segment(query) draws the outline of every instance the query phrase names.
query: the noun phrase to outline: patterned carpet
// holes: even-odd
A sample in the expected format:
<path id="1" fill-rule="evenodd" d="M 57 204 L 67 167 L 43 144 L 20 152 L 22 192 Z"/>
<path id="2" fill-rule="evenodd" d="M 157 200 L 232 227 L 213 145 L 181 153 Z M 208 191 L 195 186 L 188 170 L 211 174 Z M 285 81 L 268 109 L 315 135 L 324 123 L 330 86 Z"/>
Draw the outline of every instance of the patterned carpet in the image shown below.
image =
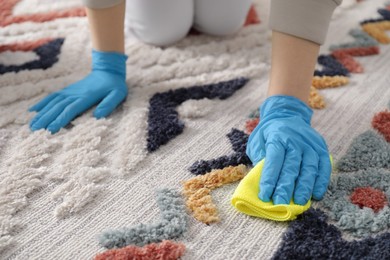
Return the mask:
<path id="1" fill-rule="evenodd" d="M 217 38 L 193 32 L 174 46 L 159 48 L 142 44 L 129 36 L 126 43 L 128 84 L 132 93 L 113 115 L 104 120 L 95 120 L 90 110 L 54 136 L 43 130 L 31 134 L 27 123 L 34 116 L 26 109 L 48 93 L 58 90 L 83 77 L 89 71 L 91 46 L 85 12 L 78 0 L 0 0 L 0 259 L 152 259 L 364 259 L 390 259 L 390 75 L 389 71 L 390 49 L 390 5 L 383 0 L 347 1 L 334 14 L 326 44 L 322 47 L 313 81 L 310 105 L 316 109 L 312 124 L 325 138 L 336 163 L 332 181 L 325 199 L 318 203 L 296 220 L 289 223 L 278 223 L 242 215 L 231 206 L 230 199 L 238 183 L 248 171 L 250 163 L 245 154 L 246 139 L 260 119 L 256 110 L 266 95 L 270 48 L 267 26 L 268 0 L 256 0 L 244 27 L 234 36 Z"/>

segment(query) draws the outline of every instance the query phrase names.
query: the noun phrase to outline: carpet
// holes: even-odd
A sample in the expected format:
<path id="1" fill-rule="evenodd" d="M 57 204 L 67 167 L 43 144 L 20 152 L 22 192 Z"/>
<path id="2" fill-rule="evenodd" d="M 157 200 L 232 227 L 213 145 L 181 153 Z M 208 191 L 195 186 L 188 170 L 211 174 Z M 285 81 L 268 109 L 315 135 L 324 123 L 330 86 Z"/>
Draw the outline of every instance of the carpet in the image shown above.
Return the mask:
<path id="1" fill-rule="evenodd" d="M 143 259 L 151 256 L 155 259 L 319 259 L 390 259 L 390 212 L 389 208 L 390 190 L 390 103 L 389 49 L 390 8 L 384 0 L 346 1 L 334 14 L 327 41 L 322 47 L 313 81 L 310 105 L 316 109 L 312 124 L 325 138 L 337 165 L 326 197 L 296 220 L 289 223 L 277 223 L 240 214 L 229 204 L 235 188 L 251 167 L 244 151 L 248 135 L 259 121 L 257 108 L 266 97 L 267 81 L 270 64 L 270 36 L 267 26 L 268 0 L 255 0 L 246 24 L 236 35 L 220 38 L 194 33 L 171 47 L 161 48 L 145 45 L 130 37 L 126 41 L 129 98 L 107 119 L 95 120 L 90 110 L 54 136 L 45 131 L 29 132 L 28 123 L 33 116 L 27 108 L 46 95 L 82 78 L 89 72 L 91 46 L 85 12 L 78 0 L 0 0 L 0 259 L 92 259 L 127 259 Z"/>

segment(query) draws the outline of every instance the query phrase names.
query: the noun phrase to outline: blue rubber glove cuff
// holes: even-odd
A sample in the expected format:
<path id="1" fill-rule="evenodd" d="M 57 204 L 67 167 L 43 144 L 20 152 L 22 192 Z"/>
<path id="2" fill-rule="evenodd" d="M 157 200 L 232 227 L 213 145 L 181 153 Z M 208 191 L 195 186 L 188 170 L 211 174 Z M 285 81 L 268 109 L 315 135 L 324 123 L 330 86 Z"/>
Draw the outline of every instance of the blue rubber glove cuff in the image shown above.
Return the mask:
<path id="1" fill-rule="evenodd" d="M 128 57 L 127 55 L 121 53 L 115 52 L 103 52 L 95 50 L 92 50 L 92 71 L 107 71 L 121 76 L 125 81 L 126 77 L 126 61 Z"/>
<path id="2" fill-rule="evenodd" d="M 306 123 L 310 125 L 311 120 L 313 113 L 312 109 L 302 101 L 296 97 L 283 95 L 275 95 L 267 98 L 264 102 L 260 107 L 260 118 L 267 120 L 274 118 L 283 117 L 299 117 L 303 119 Z"/>

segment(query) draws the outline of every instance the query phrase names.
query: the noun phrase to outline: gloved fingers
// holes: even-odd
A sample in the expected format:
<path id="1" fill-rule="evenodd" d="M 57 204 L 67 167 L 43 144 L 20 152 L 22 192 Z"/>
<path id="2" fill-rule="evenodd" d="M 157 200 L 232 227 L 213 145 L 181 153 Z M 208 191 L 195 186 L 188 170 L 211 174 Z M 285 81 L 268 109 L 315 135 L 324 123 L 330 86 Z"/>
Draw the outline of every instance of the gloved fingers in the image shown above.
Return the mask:
<path id="1" fill-rule="evenodd" d="M 272 198 L 275 205 L 278 204 L 289 204 L 292 197 L 295 186 L 295 183 L 300 173 L 301 164 L 302 158 L 302 154 L 298 150 L 289 148 L 287 149 L 282 169 L 280 175 L 279 179 L 277 182 L 275 190 Z"/>
<path id="2" fill-rule="evenodd" d="M 53 107 L 63 100 L 63 97 L 57 95 L 54 99 L 52 99 L 49 103 L 44 106 L 46 107 L 41 108 L 37 115 L 32 119 L 30 123 L 30 127 L 32 130 L 36 130 L 41 129 L 36 127 L 36 122 L 38 122 L 42 116 L 46 114 L 47 112 L 51 110 L 52 106 Z M 35 129 L 36 128 L 38 129 Z"/>
<path id="3" fill-rule="evenodd" d="M 80 114 L 82 113 L 89 108 L 85 104 L 84 100 L 79 99 L 68 105 L 67 106 L 55 120 L 48 125 L 47 130 L 51 132 L 53 134 L 58 132 L 61 128 L 66 126 L 67 125 L 76 117 Z"/>
<path id="4" fill-rule="evenodd" d="M 332 170 L 332 167 L 329 155 L 327 153 L 321 156 L 320 155 L 319 166 L 319 170 L 315 183 L 313 193 L 313 198 L 317 200 L 321 200 L 325 194 L 329 183 Z"/>
<path id="5" fill-rule="evenodd" d="M 56 97 L 59 95 L 56 93 L 52 93 L 47 96 L 34 105 L 27 110 L 31 112 L 34 111 L 38 112 L 48 104 Z"/>
<path id="6" fill-rule="evenodd" d="M 268 202 L 270 201 L 279 177 L 283 165 L 285 154 L 285 149 L 283 145 L 279 143 L 275 143 L 271 142 L 266 144 L 266 153 L 264 165 L 259 185 L 260 185 L 258 197 L 264 202 Z"/>
<path id="7" fill-rule="evenodd" d="M 37 122 L 36 121 L 32 127 L 33 131 L 45 128 L 56 119 L 61 112 L 71 103 L 74 102 L 70 99 L 64 99 L 57 104 L 51 107 L 51 109 L 41 116 Z"/>
<path id="8" fill-rule="evenodd" d="M 303 155 L 300 174 L 297 180 L 293 198 L 295 203 L 300 205 L 304 205 L 308 202 L 312 195 L 317 174 L 318 174 L 319 160 L 319 156 L 314 150 L 310 148 L 305 151 Z"/>
<path id="9" fill-rule="evenodd" d="M 94 116 L 98 119 L 105 117 L 112 113 L 115 108 L 126 98 L 126 93 L 125 93 L 121 91 L 113 90 L 104 98 L 96 108 L 94 112 Z"/>
<path id="10" fill-rule="evenodd" d="M 262 126 L 258 125 L 256 127 L 250 135 L 248 139 L 247 145 L 246 148 L 246 153 L 253 165 L 255 165 L 263 159 L 265 158 L 265 148 L 264 139 L 262 138 L 261 127 Z"/>

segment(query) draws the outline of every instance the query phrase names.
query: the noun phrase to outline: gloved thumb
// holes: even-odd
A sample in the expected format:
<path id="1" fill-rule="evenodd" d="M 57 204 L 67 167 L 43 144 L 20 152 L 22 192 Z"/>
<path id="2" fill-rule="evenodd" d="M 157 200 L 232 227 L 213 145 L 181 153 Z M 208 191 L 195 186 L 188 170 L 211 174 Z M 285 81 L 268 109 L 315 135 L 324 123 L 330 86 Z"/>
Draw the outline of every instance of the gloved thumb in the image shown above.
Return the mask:
<path id="1" fill-rule="evenodd" d="M 102 100 L 96 108 L 94 112 L 94 117 L 98 119 L 105 117 L 106 117 L 111 114 L 118 105 L 125 99 L 127 94 L 122 91 L 117 90 L 113 90 Z"/>

